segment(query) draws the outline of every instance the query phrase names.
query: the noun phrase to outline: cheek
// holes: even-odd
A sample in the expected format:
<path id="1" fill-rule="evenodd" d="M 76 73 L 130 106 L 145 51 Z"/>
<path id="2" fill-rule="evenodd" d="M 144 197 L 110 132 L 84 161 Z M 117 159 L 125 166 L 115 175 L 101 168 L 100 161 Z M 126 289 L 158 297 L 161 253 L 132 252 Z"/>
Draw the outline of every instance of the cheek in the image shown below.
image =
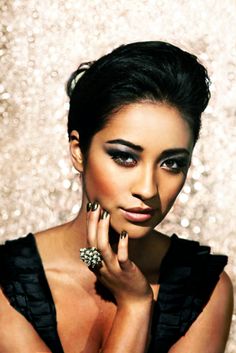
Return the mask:
<path id="1" fill-rule="evenodd" d="M 105 168 L 103 163 L 99 163 L 91 161 L 86 169 L 84 177 L 84 182 L 86 191 L 88 196 L 90 200 L 96 200 L 102 204 L 103 199 L 109 198 L 111 200 L 117 197 L 120 193 L 121 189 L 121 185 L 119 182 L 119 178 L 115 172 L 113 168 Z"/>
<path id="2" fill-rule="evenodd" d="M 176 198 L 180 192 L 185 182 L 186 177 L 181 176 L 178 178 L 168 179 L 168 183 L 166 181 L 160 185 L 159 192 L 162 208 L 163 211 L 169 210 L 172 206 Z"/>

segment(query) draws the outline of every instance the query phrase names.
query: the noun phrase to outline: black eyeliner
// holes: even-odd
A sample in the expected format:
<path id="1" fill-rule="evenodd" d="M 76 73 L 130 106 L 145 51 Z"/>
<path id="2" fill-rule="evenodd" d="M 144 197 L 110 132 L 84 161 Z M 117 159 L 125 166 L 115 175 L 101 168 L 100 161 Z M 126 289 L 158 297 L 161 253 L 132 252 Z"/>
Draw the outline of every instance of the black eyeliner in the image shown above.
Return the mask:
<path id="1" fill-rule="evenodd" d="M 125 156 L 129 156 L 137 160 L 138 158 L 139 160 L 139 156 L 136 154 L 132 152 L 126 150 L 120 149 L 107 148 L 106 151 L 110 156 L 120 156 L 118 155 L 123 156 L 121 155 Z"/>
<path id="2" fill-rule="evenodd" d="M 139 157 L 134 154 L 130 152 L 115 148 L 116 149 L 109 148 L 105 150 L 107 151 L 106 152 L 115 163 L 123 167 L 134 167 L 137 163 L 139 159 Z"/>
<path id="3" fill-rule="evenodd" d="M 174 156 L 176 157 L 172 157 L 164 159 L 161 163 L 161 165 L 165 163 L 169 164 L 167 163 L 171 161 L 172 161 L 177 164 L 177 167 L 166 167 L 169 171 L 173 173 L 177 173 L 181 172 L 185 173 L 189 166 L 189 159 L 183 156 Z"/>

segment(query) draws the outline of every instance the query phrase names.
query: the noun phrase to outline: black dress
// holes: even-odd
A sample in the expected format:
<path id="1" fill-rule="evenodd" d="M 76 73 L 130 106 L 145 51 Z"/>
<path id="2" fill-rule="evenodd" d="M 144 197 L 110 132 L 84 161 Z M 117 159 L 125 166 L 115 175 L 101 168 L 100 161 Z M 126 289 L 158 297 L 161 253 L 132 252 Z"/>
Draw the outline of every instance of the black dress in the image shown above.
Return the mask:
<path id="1" fill-rule="evenodd" d="M 227 261 L 227 257 L 222 255 L 211 255 L 209 246 L 200 246 L 198 242 L 178 238 L 176 234 L 172 234 L 170 247 L 162 262 L 159 281 L 160 287 L 157 301 L 154 308 L 152 327 L 152 337 L 148 353 L 167 353 L 171 346 L 185 333 L 201 312 L 208 301 L 212 292 Z M 26 237 L 8 241 L 0 247 L 0 284 L 11 305 L 26 317 L 53 353 L 64 353 L 57 331 L 56 311 L 51 292 L 45 274 L 41 259 L 38 252 L 34 236 L 30 233 Z"/>

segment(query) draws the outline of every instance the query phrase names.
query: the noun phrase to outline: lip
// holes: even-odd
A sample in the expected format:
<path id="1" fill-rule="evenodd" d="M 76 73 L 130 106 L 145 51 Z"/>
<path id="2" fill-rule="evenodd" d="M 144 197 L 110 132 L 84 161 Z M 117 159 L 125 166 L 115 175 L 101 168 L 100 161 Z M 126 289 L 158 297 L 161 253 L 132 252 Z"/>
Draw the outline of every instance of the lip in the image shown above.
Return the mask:
<path id="1" fill-rule="evenodd" d="M 153 208 L 148 207 L 144 208 L 140 207 L 134 207 L 136 208 L 132 208 L 124 209 L 124 211 L 125 211 L 133 213 L 139 213 L 143 214 L 152 213 L 155 211 Z"/>
<path id="2" fill-rule="evenodd" d="M 121 210 L 125 218 L 130 221 L 137 222 L 143 222 L 149 220 L 153 215 L 155 211 L 154 209 L 150 208 L 145 208 L 135 207 L 137 208 L 123 209 L 121 207 Z"/>

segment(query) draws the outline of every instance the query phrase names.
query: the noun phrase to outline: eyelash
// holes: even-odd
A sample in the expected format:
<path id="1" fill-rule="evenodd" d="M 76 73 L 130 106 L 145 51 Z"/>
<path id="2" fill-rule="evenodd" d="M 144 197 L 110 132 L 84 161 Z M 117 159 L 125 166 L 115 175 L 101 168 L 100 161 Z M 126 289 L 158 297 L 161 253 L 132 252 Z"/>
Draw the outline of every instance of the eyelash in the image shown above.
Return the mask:
<path id="1" fill-rule="evenodd" d="M 119 151 L 110 151 L 109 153 L 112 159 L 119 165 L 126 167 L 132 167 L 136 165 L 138 161 L 138 158 L 133 156 L 133 155 L 127 152 Z M 127 162 L 128 159 L 132 159 L 133 162 Z"/>
<path id="2" fill-rule="evenodd" d="M 171 172 L 177 173 L 184 170 L 184 168 L 185 170 L 188 164 L 187 160 L 186 160 L 183 158 L 172 158 L 170 159 L 169 159 L 163 162 L 162 165 L 164 164 L 173 163 L 171 164 L 175 164 L 178 166 L 176 167 L 167 167 L 167 169 L 173 171 Z"/>
<path id="3" fill-rule="evenodd" d="M 125 167 L 134 167 L 138 162 L 139 158 L 135 156 L 128 152 L 120 151 L 110 151 L 108 152 L 112 159 L 119 165 Z M 184 158 L 179 158 L 181 157 L 177 158 L 171 158 L 162 162 L 162 166 L 165 164 L 171 163 L 172 165 L 174 164 L 178 165 L 175 167 L 164 167 L 168 170 L 174 173 L 177 173 L 184 170 L 187 166 L 189 162 Z M 128 162 L 129 159 L 132 159 L 132 162 Z"/>

